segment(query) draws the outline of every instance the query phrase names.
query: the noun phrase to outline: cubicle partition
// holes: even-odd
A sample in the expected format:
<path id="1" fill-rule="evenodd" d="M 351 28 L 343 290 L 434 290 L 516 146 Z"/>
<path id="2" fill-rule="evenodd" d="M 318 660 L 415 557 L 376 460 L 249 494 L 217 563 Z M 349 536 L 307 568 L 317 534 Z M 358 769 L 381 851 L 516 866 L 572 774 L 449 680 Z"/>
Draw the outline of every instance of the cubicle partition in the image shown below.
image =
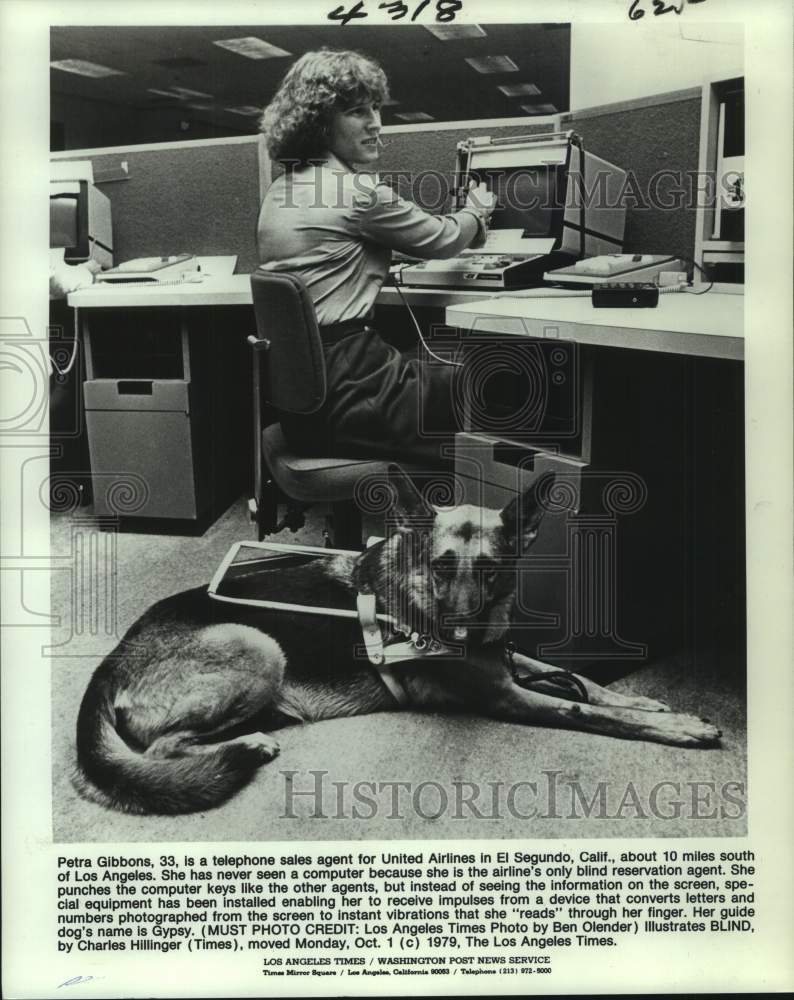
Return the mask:
<path id="1" fill-rule="evenodd" d="M 588 151 L 627 170 L 629 174 L 623 196 L 626 212 L 625 251 L 632 252 L 673 254 L 693 258 L 695 248 L 696 210 L 694 193 L 697 189 L 697 180 L 701 100 L 700 88 L 695 88 L 570 113 L 561 118 L 561 127 L 579 132 Z"/>
<path id="2" fill-rule="evenodd" d="M 509 137 L 571 128 L 582 136 L 587 150 L 629 171 L 625 193 L 627 252 L 666 253 L 694 256 L 696 211 L 688 194 L 695 181 L 698 167 L 700 90 L 689 89 L 542 119 L 508 119 L 485 122 L 386 127 L 383 132 L 384 148 L 378 169 L 400 182 L 400 189 L 430 211 L 444 211 L 450 208 L 449 189 L 455 167 L 456 143 L 471 136 Z M 139 256 L 188 252 L 200 255 L 238 254 L 237 272 L 248 272 L 257 265 L 255 230 L 260 199 L 273 170 L 259 136 L 54 154 L 57 159 L 89 159 L 93 163 L 96 183 L 112 202 L 116 262 Z"/>
<path id="3" fill-rule="evenodd" d="M 573 130 L 581 136 L 587 150 L 629 172 L 622 198 L 626 208 L 625 251 L 635 253 L 668 253 L 693 258 L 695 242 L 695 203 L 691 194 L 697 183 L 701 91 L 695 88 L 574 112 L 539 123 L 528 117 L 525 121 L 479 123 L 466 127 L 445 128 L 425 125 L 411 129 L 388 128 L 384 132 L 385 145 L 379 165 L 382 172 L 401 177 L 418 203 L 431 210 L 448 210 L 450 203 L 439 199 L 440 177 L 451 180 L 455 166 L 456 143 L 469 137 L 486 136 L 504 138 L 558 130 Z"/>
<path id="4" fill-rule="evenodd" d="M 189 252 L 201 256 L 237 254 L 239 272 L 250 272 L 256 265 L 255 225 L 260 199 L 257 137 L 239 138 L 76 152 L 57 156 L 59 160 L 90 160 L 93 164 L 95 183 L 111 200 L 116 264 L 137 257 Z"/>

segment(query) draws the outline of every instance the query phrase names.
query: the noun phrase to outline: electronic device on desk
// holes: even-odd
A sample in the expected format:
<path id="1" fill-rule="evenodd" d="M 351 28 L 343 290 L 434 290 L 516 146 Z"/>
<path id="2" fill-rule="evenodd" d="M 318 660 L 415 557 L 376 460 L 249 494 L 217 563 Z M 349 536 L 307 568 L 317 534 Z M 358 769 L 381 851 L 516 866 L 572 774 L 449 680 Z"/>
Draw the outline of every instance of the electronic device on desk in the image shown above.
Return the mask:
<path id="1" fill-rule="evenodd" d="M 711 197 L 699 198 L 696 213 L 695 261 L 703 268 L 702 280 L 714 282 L 718 291 L 742 293 L 744 284 L 744 249 L 746 224 L 744 170 L 745 135 L 744 112 L 744 81 L 742 77 L 704 84 L 701 105 L 701 134 L 698 176 L 711 181 Z"/>
<path id="2" fill-rule="evenodd" d="M 626 215 L 619 196 L 626 177 L 624 170 L 584 150 L 582 138 L 569 131 L 519 137 L 497 138 L 472 138 L 458 144 L 455 201 L 456 209 L 464 207 L 471 182 L 482 183 L 496 196 L 497 206 L 491 218 L 485 244 L 454 259 L 425 261 L 402 268 L 397 281 L 406 285 L 495 289 L 522 288 L 540 284 L 546 270 L 574 262 L 578 258 L 622 250 Z"/>
<path id="3" fill-rule="evenodd" d="M 95 261 L 103 267 L 113 267 L 113 241 L 110 200 L 93 185 L 93 167 L 91 161 L 52 161 L 50 167 L 50 249 L 64 249 L 64 262 L 71 265 Z"/>
<path id="4" fill-rule="evenodd" d="M 133 259 L 97 275 L 94 281 L 106 283 L 144 283 L 157 284 L 190 282 L 203 280 L 198 258 L 190 254 L 183 253 L 174 255 Z"/>
<path id="5" fill-rule="evenodd" d="M 571 265 L 546 272 L 544 276 L 545 281 L 568 287 L 589 288 L 617 283 L 624 284 L 677 284 L 686 282 L 686 264 L 679 258 L 667 255 L 632 254 L 607 254 L 580 260 Z"/>

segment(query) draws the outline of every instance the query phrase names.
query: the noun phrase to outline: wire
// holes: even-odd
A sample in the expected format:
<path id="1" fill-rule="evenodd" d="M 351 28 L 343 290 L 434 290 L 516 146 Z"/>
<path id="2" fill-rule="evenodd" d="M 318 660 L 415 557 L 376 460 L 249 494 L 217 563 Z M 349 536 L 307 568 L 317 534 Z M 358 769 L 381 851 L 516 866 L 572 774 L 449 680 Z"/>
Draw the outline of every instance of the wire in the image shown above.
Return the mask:
<path id="1" fill-rule="evenodd" d="M 688 256 L 679 254 L 678 256 L 687 263 L 694 265 L 702 275 L 708 278 L 708 275 L 704 268 L 696 261 Z M 689 287 L 686 290 L 688 294 L 701 295 L 708 293 L 714 287 L 714 279 L 712 278 L 706 288 L 699 291 L 695 291 Z"/>
<path id="2" fill-rule="evenodd" d="M 54 357 L 50 354 L 50 361 L 51 367 L 58 376 L 62 378 L 70 374 L 76 362 L 78 351 L 78 341 L 77 318 L 75 311 L 74 330 L 72 353 L 69 361 L 65 368 L 61 369 L 58 365 Z"/>
<path id="3" fill-rule="evenodd" d="M 402 302 L 408 311 L 410 315 L 422 344 L 429 355 L 440 362 L 451 366 L 460 367 L 464 367 L 462 362 L 446 359 L 438 355 L 430 348 L 425 339 L 420 326 L 409 304 L 405 298 L 401 290 L 402 280 L 398 281 L 397 278 L 405 267 L 410 266 L 409 264 L 404 264 L 395 275 L 395 287 Z"/>

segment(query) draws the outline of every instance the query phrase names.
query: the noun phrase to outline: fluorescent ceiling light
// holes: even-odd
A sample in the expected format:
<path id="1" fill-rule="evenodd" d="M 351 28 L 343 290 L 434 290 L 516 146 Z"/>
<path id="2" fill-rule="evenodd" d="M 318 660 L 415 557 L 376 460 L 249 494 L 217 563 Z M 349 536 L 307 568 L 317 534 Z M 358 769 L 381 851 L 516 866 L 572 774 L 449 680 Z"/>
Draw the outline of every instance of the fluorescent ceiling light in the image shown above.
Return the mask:
<path id="1" fill-rule="evenodd" d="M 175 86 L 169 89 L 147 88 L 147 92 L 157 95 L 179 100 L 198 99 L 211 100 L 213 95 L 185 88 Z"/>
<path id="2" fill-rule="evenodd" d="M 228 107 L 223 110 L 234 114 L 248 116 L 258 115 L 262 113 L 262 108 L 260 107 L 249 105 L 242 105 L 244 106 Z"/>
<path id="3" fill-rule="evenodd" d="M 468 57 L 464 59 L 469 65 L 479 73 L 486 74 L 512 72 L 518 71 L 519 67 L 509 56 L 496 56 Z"/>
<path id="4" fill-rule="evenodd" d="M 206 99 L 212 99 L 213 95 L 206 93 L 178 86 L 173 86 L 169 88 L 172 93 L 181 99 L 191 98 Z"/>
<path id="5" fill-rule="evenodd" d="M 448 41 L 460 38 L 484 37 L 487 33 L 478 25 L 475 24 L 471 25 L 452 25 L 448 26 L 434 25 L 432 26 L 424 25 L 425 29 L 435 37 L 441 41 Z"/>
<path id="6" fill-rule="evenodd" d="M 520 83 L 518 84 L 500 85 L 498 89 L 506 96 L 510 97 L 519 96 L 524 96 L 539 95 L 541 92 L 539 88 L 532 83 Z"/>
<path id="7" fill-rule="evenodd" d="M 407 122 L 414 122 L 431 121 L 435 120 L 432 115 L 422 112 L 404 112 L 402 113 L 395 113 L 395 117 Z"/>
<path id="8" fill-rule="evenodd" d="M 190 102 L 185 106 L 191 109 L 202 111 L 210 110 L 213 106 L 212 103 L 202 102 Z"/>
<path id="9" fill-rule="evenodd" d="M 92 78 L 101 78 L 119 75 L 127 75 L 121 71 L 88 61 L 80 59 L 64 59 L 50 62 L 51 68 L 58 69 L 67 72 Z"/>
<path id="10" fill-rule="evenodd" d="M 400 104 L 400 102 L 392 97 L 382 101 L 382 107 L 387 107 L 396 106 Z"/>
<path id="11" fill-rule="evenodd" d="M 530 114 L 534 114 L 538 115 L 543 114 L 554 114 L 558 112 L 556 106 L 550 103 L 541 103 L 539 104 L 522 104 L 520 108 Z"/>
<path id="12" fill-rule="evenodd" d="M 291 56 L 292 54 L 255 36 L 246 36 L 246 37 L 217 40 L 212 43 L 246 58 L 259 60 L 271 58 Z"/>

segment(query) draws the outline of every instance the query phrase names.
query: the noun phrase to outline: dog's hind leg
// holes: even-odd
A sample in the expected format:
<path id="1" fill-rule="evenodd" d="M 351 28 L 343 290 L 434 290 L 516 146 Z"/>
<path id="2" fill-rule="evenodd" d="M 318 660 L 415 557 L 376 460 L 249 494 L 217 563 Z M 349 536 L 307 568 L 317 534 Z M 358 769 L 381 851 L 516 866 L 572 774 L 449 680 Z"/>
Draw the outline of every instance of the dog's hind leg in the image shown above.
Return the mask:
<path id="1" fill-rule="evenodd" d="M 623 695 L 606 688 L 587 678 L 574 673 L 570 674 L 581 684 L 587 694 L 589 703 L 593 705 L 622 707 L 654 712 L 669 712 L 671 708 L 664 702 L 643 696 Z M 514 651 L 512 657 L 515 667 L 534 679 L 541 679 L 547 674 L 570 673 L 559 668 Z M 560 687 L 550 680 L 546 685 L 533 684 L 534 689 L 562 697 L 566 697 L 560 692 Z"/>
<path id="2" fill-rule="evenodd" d="M 227 623 L 198 629 L 150 628 L 144 636 L 148 658 L 144 663 L 107 658 L 95 673 L 84 696 L 77 722 L 77 786 L 88 798 L 135 813 L 179 814 L 217 806 L 246 784 L 260 766 L 279 752 L 274 739 L 254 731 L 269 708 L 279 699 L 286 659 L 277 643 L 258 629 Z"/>
<path id="3" fill-rule="evenodd" d="M 537 723 L 589 731 L 629 739 L 637 739 L 688 747 L 704 747 L 716 745 L 722 733 L 708 721 L 696 716 L 665 712 L 653 712 L 635 708 L 575 703 L 535 691 L 525 689 L 513 683 L 507 683 L 494 690 L 493 696 L 485 707 L 487 713 L 500 719 L 527 724 Z"/>
<path id="4" fill-rule="evenodd" d="M 146 672 L 134 678 L 116 698 L 115 709 L 123 724 L 124 733 L 149 756 L 162 758 L 217 749 L 221 743 L 238 742 L 250 748 L 260 747 L 263 758 L 275 756 L 278 748 L 272 737 L 256 734 L 230 739 L 231 734 L 245 726 L 255 727 L 257 717 L 278 698 L 283 678 L 284 655 L 277 643 L 259 630 L 239 624 L 222 624 L 205 627 L 193 633 L 174 651 L 150 664 Z"/>
<path id="5" fill-rule="evenodd" d="M 213 753 L 220 747 L 236 745 L 255 751 L 259 754 L 262 764 L 273 759 L 280 753 L 277 741 L 269 734 L 259 732 L 247 734 L 229 739 L 219 739 L 210 741 L 206 733 L 200 732 L 184 731 L 156 738 L 146 751 L 146 756 L 159 759 L 165 759 L 183 756 L 187 754 L 202 754 Z"/>

